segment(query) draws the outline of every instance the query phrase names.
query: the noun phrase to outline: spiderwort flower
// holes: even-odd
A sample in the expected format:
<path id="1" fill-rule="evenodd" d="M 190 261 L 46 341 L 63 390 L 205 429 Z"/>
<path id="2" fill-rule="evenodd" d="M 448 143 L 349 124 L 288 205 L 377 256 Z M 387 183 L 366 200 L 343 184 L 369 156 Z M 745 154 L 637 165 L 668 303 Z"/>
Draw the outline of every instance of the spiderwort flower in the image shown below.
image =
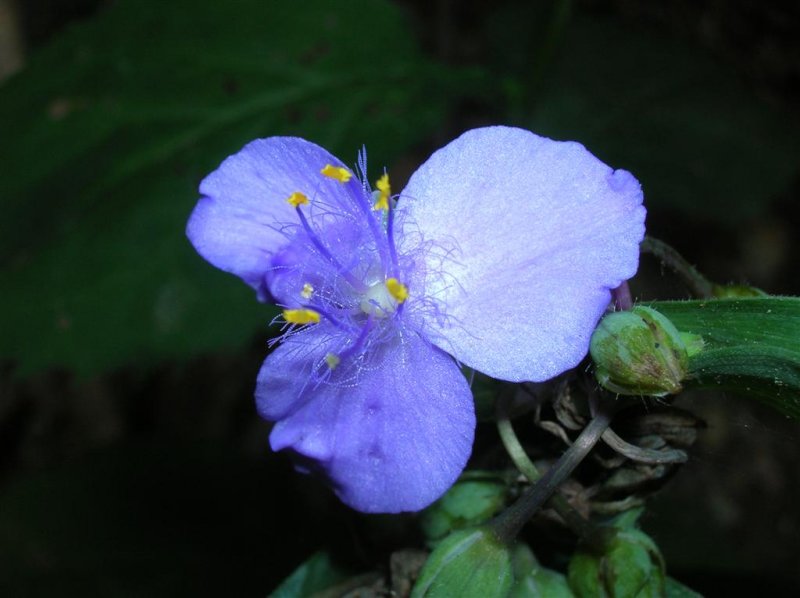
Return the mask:
<path id="1" fill-rule="evenodd" d="M 419 510 L 440 496 L 456 479 L 470 455 L 475 423 L 471 392 L 458 363 L 507 381 L 544 381 L 574 366 L 586 355 L 592 331 L 610 299 L 610 290 L 635 273 L 645 214 L 640 186 L 630 172 L 610 169 L 577 143 L 553 141 L 517 128 L 493 127 L 471 130 L 435 153 L 412 176 L 405 189 L 395 197 L 385 173 L 372 188 L 367 179 L 365 154 L 361 154 L 355 172 L 319 146 L 295 137 L 257 139 L 226 160 L 200 184 L 201 197 L 189 221 L 186 233 L 198 252 L 215 266 L 239 276 L 256 290 L 259 298 L 283 306 L 283 343 L 268 356 L 257 378 L 256 401 L 261 416 L 276 423 L 269 438 L 273 450 L 290 450 L 299 468 L 325 475 L 343 502 L 366 513 Z"/>

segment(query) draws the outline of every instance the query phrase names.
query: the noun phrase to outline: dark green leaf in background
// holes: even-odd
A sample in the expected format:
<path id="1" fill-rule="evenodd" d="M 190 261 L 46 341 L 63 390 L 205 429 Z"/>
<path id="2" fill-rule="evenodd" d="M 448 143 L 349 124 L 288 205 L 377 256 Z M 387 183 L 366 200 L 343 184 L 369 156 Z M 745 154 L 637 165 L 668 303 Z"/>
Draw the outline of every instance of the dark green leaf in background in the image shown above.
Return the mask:
<path id="1" fill-rule="evenodd" d="M 125 596 L 167 597 L 184 596 L 263 596 L 290 568 L 299 551 L 307 549 L 311 526 L 289 509 L 297 504 L 297 497 L 275 489 L 286 487 L 286 479 L 272 463 L 243 458 L 241 453 L 220 442 L 179 442 L 173 438 L 166 442 L 131 442 L 105 448 L 69 465 L 48 471 L 35 472 L 4 483 L 0 498 L 0 595 L 5 597 L 42 596 L 120 597 Z M 317 566 L 302 587 L 334 581 L 334 570 Z"/>
<path id="2" fill-rule="evenodd" d="M 341 3 L 313 0 L 297 5 L 276 0 L 243 0 L 231 3 L 189 0 L 120 0 L 95 20 L 73 27 L 30 60 L 26 70 L 0 88 L 0 208 L 0 283 L 5 307 L 0 313 L 0 356 L 14 359 L 22 373 L 56 363 L 87 373 L 136 359 L 149 361 L 237 345 L 268 324 L 275 312 L 257 303 L 250 289 L 202 261 L 184 238 L 185 222 L 194 204 L 198 182 L 223 159 L 255 137 L 298 135 L 319 143 L 350 163 L 363 143 L 369 147 L 373 174 L 425 136 L 440 119 L 453 78 L 421 58 L 397 6 L 377 0 Z"/>
<path id="3" fill-rule="evenodd" d="M 768 203 L 788 187 L 800 164 L 799 125 L 788 116 L 755 96 L 728 67 L 715 61 L 706 50 L 656 31 L 610 19 L 577 17 L 559 33 L 554 65 L 548 69 L 540 86 L 530 91 L 531 116 L 520 116 L 522 124 L 541 134 L 559 139 L 577 139 L 608 164 L 632 171 L 643 184 L 647 205 L 676 210 L 701 220 L 739 226 L 742 220 L 763 212 Z"/>

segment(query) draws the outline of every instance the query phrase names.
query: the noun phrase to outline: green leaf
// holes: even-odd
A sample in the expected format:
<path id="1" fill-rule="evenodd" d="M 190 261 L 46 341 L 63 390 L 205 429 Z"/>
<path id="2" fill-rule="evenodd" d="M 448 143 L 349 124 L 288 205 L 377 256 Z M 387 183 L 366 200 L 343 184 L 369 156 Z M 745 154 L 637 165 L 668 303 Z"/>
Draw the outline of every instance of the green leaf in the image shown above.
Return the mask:
<path id="1" fill-rule="evenodd" d="M 329 555 L 323 552 L 318 552 L 303 563 L 270 594 L 270 598 L 296 598 L 311 595 L 331 587 L 348 578 L 348 574 L 333 564 Z"/>
<path id="2" fill-rule="evenodd" d="M 59 363 L 86 373 L 114 366 L 132 359 L 150 360 L 238 346 L 269 323 L 276 311 L 257 303 L 249 287 L 214 269 L 197 256 L 184 237 L 185 223 L 195 202 L 200 179 L 252 138 L 286 134 L 306 137 L 353 163 L 362 144 L 369 146 L 373 174 L 420 140 L 440 121 L 448 98 L 465 80 L 422 59 L 397 5 L 380 0 L 340 3 L 310 0 L 299 5 L 278 0 L 242 0 L 233 4 L 211 0 L 119 0 L 93 21 L 74 26 L 30 60 L 27 69 L 0 88 L 0 164 L 4 164 L 0 193 L 0 286 L 4 292 L 0 317 L 0 356 L 14 358 L 22 373 Z"/>
<path id="3" fill-rule="evenodd" d="M 560 139 L 577 139 L 608 164 L 632 171 L 642 183 L 647 205 L 666 207 L 733 227 L 763 210 L 767 203 L 787 188 L 796 173 L 800 133 L 797 121 L 755 97 L 732 70 L 714 61 L 710 54 L 680 39 L 618 20 L 585 17 L 576 19 L 566 27 L 558 49 L 558 55 L 542 88 L 532 88 L 532 116 L 522 118 L 523 123 L 541 134 Z M 528 76 L 537 80 L 536 67 L 531 67 Z"/>
<path id="4" fill-rule="evenodd" d="M 758 398 L 787 416 L 800 420 L 800 298 L 791 297 L 754 298 L 686 301 L 654 302 L 652 307 L 668 317 L 681 332 L 700 335 L 705 343 L 702 350 L 690 356 L 686 386 L 727 390 Z"/>

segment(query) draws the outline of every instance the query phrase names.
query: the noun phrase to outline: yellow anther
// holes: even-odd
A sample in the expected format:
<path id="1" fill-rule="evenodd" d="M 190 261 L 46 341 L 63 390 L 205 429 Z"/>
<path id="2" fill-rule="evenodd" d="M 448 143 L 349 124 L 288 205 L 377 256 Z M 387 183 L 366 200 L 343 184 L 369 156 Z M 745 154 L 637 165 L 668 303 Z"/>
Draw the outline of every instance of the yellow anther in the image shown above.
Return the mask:
<path id="1" fill-rule="evenodd" d="M 307 196 L 302 193 L 298 192 L 293 192 L 286 201 L 293 207 L 299 207 L 297 206 L 308 204 L 309 200 Z"/>
<path id="2" fill-rule="evenodd" d="M 310 299 L 314 291 L 314 287 L 309 283 L 305 283 L 300 294 L 305 299 Z"/>
<path id="3" fill-rule="evenodd" d="M 341 360 L 338 356 L 332 353 L 328 353 L 325 357 L 325 360 L 328 366 L 331 370 L 335 369 L 339 364 Z"/>
<path id="4" fill-rule="evenodd" d="M 320 314 L 314 310 L 308 309 L 287 309 L 282 312 L 283 316 L 287 323 L 294 324 L 303 324 L 320 323 Z"/>
<path id="5" fill-rule="evenodd" d="M 389 210 L 389 199 L 391 195 L 391 188 L 388 174 L 385 173 L 377 180 L 376 185 L 378 192 L 378 196 L 373 206 L 373 210 Z"/>
<path id="6" fill-rule="evenodd" d="M 396 278 L 390 278 L 386 280 L 386 287 L 392 297 L 396 300 L 398 304 L 403 303 L 408 297 L 408 288 Z"/>
<path id="7" fill-rule="evenodd" d="M 336 180 L 342 183 L 347 183 L 352 177 L 352 173 L 346 169 L 342 167 L 338 167 L 328 164 L 321 170 L 321 174 L 325 176 Z"/>

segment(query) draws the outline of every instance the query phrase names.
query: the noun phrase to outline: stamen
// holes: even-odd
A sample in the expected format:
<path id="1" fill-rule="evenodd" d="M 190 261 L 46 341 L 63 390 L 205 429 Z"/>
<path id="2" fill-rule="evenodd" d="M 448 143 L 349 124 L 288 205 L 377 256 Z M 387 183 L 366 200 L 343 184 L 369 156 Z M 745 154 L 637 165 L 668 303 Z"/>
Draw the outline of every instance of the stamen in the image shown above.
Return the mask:
<path id="1" fill-rule="evenodd" d="M 321 174 L 328 177 L 343 183 L 347 183 L 352 177 L 352 173 L 343 167 L 338 167 L 328 164 L 321 170 Z"/>
<path id="2" fill-rule="evenodd" d="M 302 225 L 313 245 L 337 270 L 340 275 L 356 290 L 361 293 L 365 292 L 368 288 L 364 283 L 343 267 L 340 263 L 321 242 L 316 234 L 313 230 L 299 207 L 297 207 L 296 211 Z"/>
<path id="3" fill-rule="evenodd" d="M 361 330 L 358 336 L 351 346 L 341 352 L 338 356 L 340 361 L 348 358 L 357 353 L 362 349 L 366 342 L 374 323 L 374 319 L 372 315 L 370 315 Z"/>
<path id="4" fill-rule="evenodd" d="M 294 324 L 303 324 L 320 323 L 320 313 L 311 309 L 287 309 L 282 312 L 283 316 L 287 323 Z"/>
<path id="5" fill-rule="evenodd" d="M 298 192 L 293 192 L 286 201 L 293 207 L 297 207 L 301 205 L 305 205 L 309 203 L 308 197 L 302 193 Z"/>
<path id="6" fill-rule="evenodd" d="M 341 360 L 340 357 L 332 353 L 328 353 L 325 357 L 325 360 L 328 366 L 331 370 L 335 369 L 339 364 Z"/>
<path id="7" fill-rule="evenodd" d="M 398 271 L 398 262 L 396 248 L 393 235 L 394 229 L 394 209 L 389 209 L 387 216 L 387 224 L 386 231 L 388 242 L 389 257 L 391 262 L 391 272 L 395 275 Z"/>
<path id="8" fill-rule="evenodd" d="M 391 296 L 396 300 L 398 304 L 402 304 L 408 297 L 408 291 L 407 286 L 402 283 L 396 278 L 393 277 L 386 280 L 386 286 Z"/>
<path id="9" fill-rule="evenodd" d="M 314 291 L 314 287 L 309 283 L 305 283 L 300 294 L 304 299 L 310 299 L 313 294 Z"/>
<path id="10" fill-rule="evenodd" d="M 372 210 L 380 210 L 389 211 L 389 198 L 391 195 L 391 188 L 388 174 L 384 173 L 378 180 L 376 183 L 378 194 L 377 199 L 374 204 Z"/>

